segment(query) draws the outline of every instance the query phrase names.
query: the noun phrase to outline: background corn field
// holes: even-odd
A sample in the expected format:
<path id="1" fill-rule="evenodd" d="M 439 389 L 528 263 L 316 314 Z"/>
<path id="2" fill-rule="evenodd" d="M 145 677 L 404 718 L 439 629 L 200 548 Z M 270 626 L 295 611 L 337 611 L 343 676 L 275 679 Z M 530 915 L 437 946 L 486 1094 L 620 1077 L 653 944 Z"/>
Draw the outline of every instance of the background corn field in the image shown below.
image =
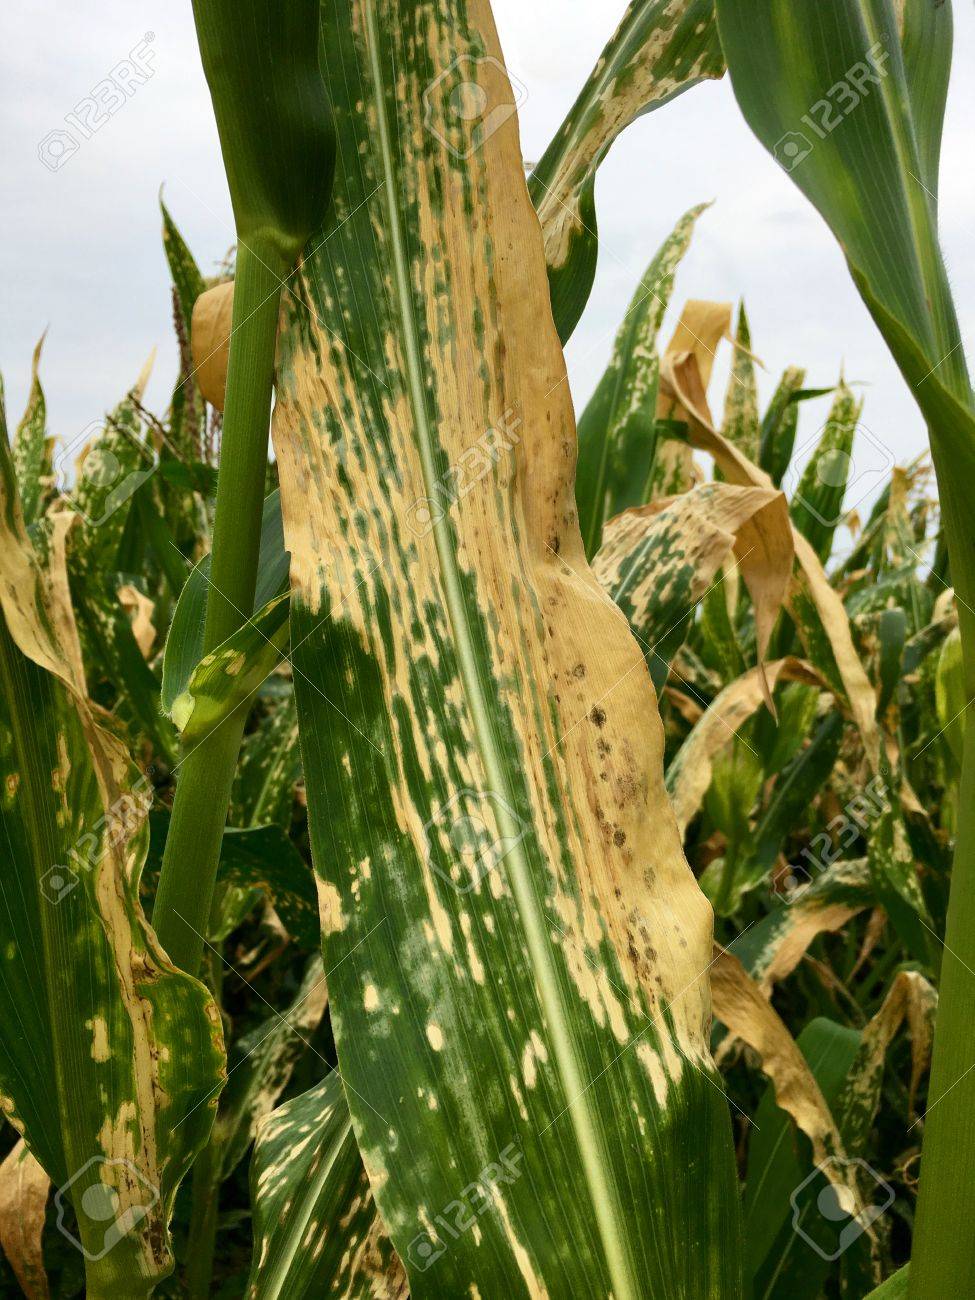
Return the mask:
<path id="1" fill-rule="evenodd" d="M 975 1280 L 972 1209 L 972 733 L 974 557 L 967 502 L 975 449 L 970 383 L 937 238 L 938 152 L 951 49 L 950 6 L 930 0 L 634 0 L 550 147 L 525 171 L 516 106 L 487 1 L 197 0 L 194 9 L 238 228 L 235 252 L 208 278 L 215 250 L 189 249 L 165 204 L 160 216 L 180 362 L 166 411 L 143 404 L 153 358 L 82 447 L 64 447 L 45 415 L 43 339 L 37 343 L 27 409 L 0 442 L 0 649 L 3 853 L 0 881 L 0 1288 L 12 1295 L 791 1297 L 966 1294 Z M 763 407 L 746 304 L 685 299 L 679 286 L 700 224 L 721 217 L 704 202 L 681 215 L 620 310 L 611 362 L 585 408 L 573 414 L 561 352 L 587 306 L 599 249 L 594 183 L 599 162 L 632 119 L 728 71 L 746 122 L 822 214 L 930 429 L 932 450 L 865 487 L 856 468 L 869 423 L 869 390 L 842 372 L 813 388 L 798 355 Z M 724 392 L 711 378 L 718 357 L 731 358 Z"/>

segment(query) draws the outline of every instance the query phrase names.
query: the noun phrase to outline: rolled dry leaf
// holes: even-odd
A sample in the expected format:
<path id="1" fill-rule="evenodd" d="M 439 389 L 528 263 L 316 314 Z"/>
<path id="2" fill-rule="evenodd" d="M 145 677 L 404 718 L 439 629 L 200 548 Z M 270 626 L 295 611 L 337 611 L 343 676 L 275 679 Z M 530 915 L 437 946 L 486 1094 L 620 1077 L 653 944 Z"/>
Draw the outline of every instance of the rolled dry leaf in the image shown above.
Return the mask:
<path id="1" fill-rule="evenodd" d="M 227 280 L 207 290 L 198 297 L 193 307 L 191 329 L 191 347 L 195 380 L 206 401 L 220 411 L 224 408 L 232 322 L 234 280 Z"/>
<path id="2" fill-rule="evenodd" d="M 136 642 L 144 658 L 148 658 L 155 640 L 156 630 L 152 620 L 154 609 L 154 602 L 131 584 L 126 584 L 118 588 L 118 598 L 129 617 Z"/>
<path id="3" fill-rule="evenodd" d="M 841 1137 L 832 1114 L 806 1060 L 789 1031 L 763 992 L 732 953 L 716 945 L 710 971 L 714 1016 L 722 1022 L 733 1036 L 740 1039 L 760 1057 L 762 1070 L 772 1084 L 777 1105 L 788 1114 L 813 1145 L 813 1160 L 833 1185 L 840 1203 L 847 1212 L 858 1217 L 864 1208 L 864 1199 L 858 1186 L 855 1165 L 846 1161 Z M 868 1219 L 863 1225 L 870 1232 Z"/>
<path id="4" fill-rule="evenodd" d="M 796 681 L 825 688 L 825 684 L 810 664 L 798 659 L 790 657 L 765 664 L 764 674 L 757 668 L 752 669 L 723 689 L 705 712 L 673 759 L 667 774 L 668 789 L 682 836 L 700 807 L 711 781 L 714 760 L 717 754 L 733 740 L 739 727 L 755 713 L 765 699 L 769 686 L 773 689 L 779 681 Z"/>
<path id="5" fill-rule="evenodd" d="M 0 1165 L 0 1245 L 26 1296 L 31 1300 L 47 1300 L 49 1289 L 42 1254 L 42 1238 L 50 1179 L 21 1137 Z"/>
<path id="6" fill-rule="evenodd" d="M 876 696 L 854 646 L 848 618 L 840 596 L 830 584 L 815 552 L 803 536 L 793 528 L 792 532 L 798 571 L 790 602 L 799 588 L 805 591 L 814 606 L 830 643 L 854 720 L 861 735 L 872 772 L 879 770 L 880 760 L 880 738 L 875 717 Z M 702 375 L 698 353 L 690 349 L 683 352 L 667 352 L 661 360 L 660 390 L 676 401 L 688 418 L 688 438 L 693 446 L 712 455 L 727 481 L 744 486 L 773 487 L 769 476 L 726 439 L 715 427 L 706 396 L 706 379 L 710 374 L 710 364 Z M 693 301 L 686 304 L 683 317 L 689 329 L 697 333 L 714 328 L 709 321 L 725 308 L 723 304 L 711 304 L 715 311 L 707 312 L 708 304 Z M 756 631 L 760 655 L 772 630 L 756 623 Z"/>

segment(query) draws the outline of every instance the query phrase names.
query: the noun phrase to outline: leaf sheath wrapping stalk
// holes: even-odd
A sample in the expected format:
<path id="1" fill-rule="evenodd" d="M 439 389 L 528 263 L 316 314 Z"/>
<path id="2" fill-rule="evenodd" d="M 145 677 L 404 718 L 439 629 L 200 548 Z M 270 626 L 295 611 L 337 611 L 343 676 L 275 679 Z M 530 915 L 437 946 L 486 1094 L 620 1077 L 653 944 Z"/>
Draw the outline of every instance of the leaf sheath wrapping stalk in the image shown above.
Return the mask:
<path id="1" fill-rule="evenodd" d="M 542 242 L 523 178 L 515 118 L 488 5 L 327 0 L 322 58 L 340 140 L 334 210 L 301 270 L 300 296 L 282 340 L 274 431 L 292 576 L 295 680 L 333 1023 L 356 1134 L 381 1215 L 409 1272 L 412 1295 L 485 1294 L 735 1295 L 737 1202 L 726 1105 L 715 1084 L 707 1043 L 711 913 L 686 865 L 662 780 L 662 730 L 642 653 L 586 566 L 574 505 L 575 432 L 561 351 L 551 317 Z M 472 84 L 488 107 L 474 127 L 452 108 Z"/>

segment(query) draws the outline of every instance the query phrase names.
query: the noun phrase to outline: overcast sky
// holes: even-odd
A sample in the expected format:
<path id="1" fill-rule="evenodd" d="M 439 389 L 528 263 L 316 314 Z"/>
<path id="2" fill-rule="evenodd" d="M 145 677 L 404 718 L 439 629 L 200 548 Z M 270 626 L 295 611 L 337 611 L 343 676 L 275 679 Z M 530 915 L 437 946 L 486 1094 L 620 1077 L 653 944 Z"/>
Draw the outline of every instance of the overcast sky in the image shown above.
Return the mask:
<path id="1" fill-rule="evenodd" d="M 168 275 L 162 251 L 157 200 L 159 187 L 205 272 L 211 273 L 234 239 L 212 113 L 196 48 L 189 0 L 138 5 L 106 0 L 95 6 L 38 1 L 5 7 L 0 24 L 3 175 L 0 358 L 12 424 L 23 409 L 33 343 L 49 326 L 42 371 L 52 432 L 73 438 L 127 390 L 154 344 L 161 349 L 147 403 L 163 410 L 176 372 Z M 902 462 L 924 448 L 925 434 L 917 409 L 850 282 L 838 248 L 819 217 L 749 133 L 726 80 L 701 86 L 630 126 L 602 165 L 596 186 L 601 258 L 590 305 L 568 348 L 567 361 L 577 411 L 582 409 L 605 365 L 615 330 L 648 260 L 680 215 L 694 203 L 712 199 L 677 278 L 674 307 L 688 297 L 747 301 L 754 349 L 768 369 L 759 379 L 765 400 L 786 364 L 805 365 L 810 387 L 832 384 L 840 371 L 865 384 L 863 483 L 868 488 L 888 454 Z M 520 114 L 524 154 L 537 160 L 570 105 L 623 10 L 623 0 L 494 0 L 505 60 L 529 93 Z M 969 354 L 975 340 L 975 173 L 973 153 L 975 17 L 970 2 L 955 2 L 955 59 L 942 165 L 942 237 Z M 125 59 L 150 73 L 87 140 L 66 116 Z M 826 401 L 807 404 L 800 421 L 800 444 L 813 438 L 826 415 Z M 720 410 L 725 365 L 717 370 L 712 404 Z M 78 146 L 55 159 L 64 130 Z"/>

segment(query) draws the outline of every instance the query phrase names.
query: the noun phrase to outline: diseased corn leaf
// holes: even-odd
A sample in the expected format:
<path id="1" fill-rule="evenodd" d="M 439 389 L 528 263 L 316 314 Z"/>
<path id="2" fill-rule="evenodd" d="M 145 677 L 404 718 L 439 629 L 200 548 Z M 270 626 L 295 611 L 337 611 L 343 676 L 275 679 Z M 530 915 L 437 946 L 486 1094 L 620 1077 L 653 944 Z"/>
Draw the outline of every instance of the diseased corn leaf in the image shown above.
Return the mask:
<path id="1" fill-rule="evenodd" d="M 798 1141 L 793 1121 L 776 1103 L 773 1086 L 769 1086 L 759 1105 L 750 1137 L 744 1200 L 746 1268 L 753 1296 L 767 1298 L 778 1293 L 789 1295 L 788 1286 L 796 1289 L 807 1286 L 808 1275 L 813 1274 L 813 1295 L 822 1281 L 817 1265 L 828 1268 L 828 1261 L 817 1261 L 793 1225 L 793 1213 L 805 1232 L 810 1208 L 800 1192 L 792 1199 L 811 1172 L 810 1148 Z M 859 1031 L 819 1016 L 803 1029 L 796 1041 L 831 1111 L 856 1055 L 860 1039 Z M 795 1278 L 789 1264 L 796 1258 L 800 1276 Z"/>
<path id="2" fill-rule="evenodd" d="M 289 638 L 289 596 L 286 592 L 255 612 L 242 628 L 201 660 L 191 674 L 184 688 L 172 701 L 170 715 L 179 732 L 184 749 L 198 743 L 236 710 L 244 707 L 259 687 L 281 661 Z"/>
<path id="3" fill-rule="evenodd" d="M 191 326 L 194 303 L 207 287 L 202 273 L 159 193 L 162 219 L 163 246 L 172 281 L 174 327 L 179 351 L 179 373 L 171 400 L 168 441 L 161 451 L 161 464 L 182 464 L 178 457 L 199 462 L 208 457 L 207 418 L 206 405 L 195 378 L 191 347 Z M 167 518 L 173 526 L 186 515 L 186 499 L 166 485 L 161 488 L 165 502 Z"/>
<path id="4" fill-rule="evenodd" d="M 557 332 L 538 307 L 548 293 L 542 243 L 523 177 L 512 100 L 487 3 L 328 2 L 322 54 L 336 114 L 340 156 L 332 211 L 302 269 L 287 327 L 281 339 L 274 433 L 291 566 L 297 700 L 335 1040 L 359 1146 L 383 1218 L 419 1297 L 479 1289 L 482 1294 L 735 1295 L 738 1285 L 734 1175 L 728 1119 L 706 1046 L 710 912 L 684 861 L 661 779 L 663 734 L 641 652 L 587 567 L 574 509 L 574 428 Z M 473 76 L 486 99 L 490 132 L 453 111 L 457 93 Z M 453 1215 L 496 1168 L 494 1192 L 472 1202 L 477 1229 L 453 1241 Z"/>
<path id="5" fill-rule="evenodd" d="M 50 1293 L 43 1257 L 42 1240 L 47 1202 L 51 1184 L 47 1174 L 20 1137 L 0 1165 L 0 1247 L 11 1266 L 28 1300 L 46 1300 Z"/>
<path id="6" fill-rule="evenodd" d="M 688 299 L 661 360 L 661 367 L 666 374 L 693 365 L 703 393 L 707 391 L 719 343 L 724 339 L 731 339 L 732 304 Z M 657 415 L 661 432 L 669 425 L 674 433 L 663 440 L 654 459 L 648 495 L 652 500 L 686 492 L 694 480 L 695 472 L 687 425 L 691 414 L 680 401 L 680 393 L 671 385 L 657 383 Z"/>
<path id="7" fill-rule="evenodd" d="M 713 0 L 633 0 L 575 103 L 529 178 L 529 190 L 542 225 L 554 318 L 562 343 L 570 337 L 588 300 L 595 273 L 598 250 L 594 189 L 596 170 L 617 137 L 635 118 L 660 106 L 704 79 L 723 76 L 724 64 L 715 24 Z"/>
<path id="8" fill-rule="evenodd" d="M 145 812 L 152 790 L 143 777 L 139 784 L 123 746 L 89 705 L 69 599 L 64 550 L 67 516 L 59 516 L 50 531 L 47 571 L 42 573 L 25 532 L 7 446 L 0 448 L 0 603 L 0 666 L 3 678 L 4 862 L 0 914 L 0 1076 L 4 1110 L 59 1189 L 59 1205 L 73 1202 L 87 1259 L 90 1294 L 102 1294 L 125 1285 L 126 1294 L 145 1294 L 172 1266 L 167 1227 L 177 1185 L 206 1137 L 222 1078 L 223 1052 L 218 1012 L 202 985 L 171 967 L 142 915 L 138 891 L 146 843 Z M 117 1196 L 109 1227 L 94 1199 Z"/>
<path id="9" fill-rule="evenodd" d="M 204 631 L 207 596 L 210 586 L 210 558 L 209 553 L 194 567 L 184 585 L 174 613 L 166 643 L 162 673 L 161 698 L 163 710 L 171 715 L 178 698 L 189 689 L 189 684 L 203 657 Z M 269 615 L 271 627 L 264 630 L 269 637 L 286 622 L 287 607 L 275 602 L 287 591 L 289 557 L 284 545 L 279 492 L 275 490 L 265 497 L 254 608 Z"/>
<path id="10" fill-rule="evenodd" d="M 868 1156 L 864 1171 L 873 1203 L 883 1212 L 893 1199 L 893 1192 L 870 1163 L 869 1140 L 880 1100 L 886 1053 L 906 1017 L 911 1037 L 912 1070 L 907 1121 L 913 1113 L 913 1100 L 917 1085 L 929 1063 L 936 995 L 930 984 L 915 971 L 898 972 L 878 1012 L 851 1042 L 847 1036 L 833 1044 L 835 1062 L 829 1072 L 830 1104 L 848 1158 Z M 822 1294 L 831 1258 L 842 1253 L 842 1291 L 852 1296 L 865 1296 L 879 1277 L 879 1263 L 866 1239 L 858 1239 L 844 1216 L 830 1219 L 821 1210 L 825 1179 L 814 1176 L 808 1157 L 801 1163 L 788 1204 L 792 1212 L 789 1231 L 781 1234 L 761 1270 L 765 1293 L 776 1300 L 812 1300 Z M 837 1085 L 835 1065 L 848 1061 L 844 1077 Z M 878 1231 L 888 1226 L 881 1218 Z"/>
<path id="11" fill-rule="evenodd" d="M 193 256 L 175 223 L 160 194 L 160 207 L 163 220 L 163 246 L 172 279 L 183 337 L 188 338 L 195 300 L 205 291 L 206 283 Z M 177 325 L 177 334 L 182 333 Z"/>
<path id="12" fill-rule="evenodd" d="M 796 967 L 818 934 L 839 931 L 854 916 L 876 902 L 866 858 L 838 862 L 816 876 L 807 870 L 800 872 L 793 867 L 793 886 L 779 898 L 779 904 L 733 941 L 735 954 L 766 995 L 770 995 L 773 985 L 788 976 Z"/>
<path id="13" fill-rule="evenodd" d="M 855 435 L 862 405 L 841 380 L 825 426 L 818 442 L 800 477 L 794 485 L 790 481 L 791 469 L 786 478 L 792 518 L 797 528 L 809 542 L 821 563 L 825 564 L 831 553 L 835 531 L 843 517 L 842 506 L 849 474 Z"/>
<path id="14" fill-rule="evenodd" d="M 763 672 L 757 667 L 722 690 L 705 711 L 672 760 L 667 770 L 666 783 L 682 836 L 698 810 L 711 783 L 715 757 L 733 740 L 737 731 L 757 710 L 780 681 L 797 681 L 820 686 L 821 680 L 809 665 L 797 659 L 786 659 L 767 664 Z"/>
<path id="15" fill-rule="evenodd" d="M 327 994 L 321 960 L 317 955 L 309 962 L 296 997 L 284 1014 L 277 1013 L 241 1037 L 229 1052 L 227 1085 L 222 1095 L 210 1142 L 194 1169 L 192 1223 L 198 1238 L 191 1237 L 187 1250 L 188 1256 L 201 1247 L 196 1242 L 214 1230 L 219 1210 L 221 1184 L 230 1177 L 251 1146 L 260 1122 L 269 1115 L 291 1079 L 295 1067 L 307 1051 L 314 1051 L 310 1040 L 319 1028 L 327 1005 Z M 337 1240 L 345 1249 L 350 1241 L 341 1231 L 334 1231 Z M 315 1244 L 303 1242 L 309 1254 L 315 1253 Z M 333 1219 L 329 1225 L 334 1230 L 338 1226 Z"/>
<path id="16" fill-rule="evenodd" d="M 871 830 L 868 852 L 870 871 L 878 901 L 883 905 L 907 949 L 916 959 L 930 967 L 932 960 L 931 940 L 932 936 L 931 918 L 921 889 L 914 857 L 901 810 L 890 803 Z M 887 800 L 891 799 L 891 792 L 886 792 Z"/>
<path id="17" fill-rule="evenodd" d="M 676 269 L 689 244 L 697 218 L 707 205 L 700 205 L 687 211 L 654 257 L 640 283 L 617 334 L 610 362 L 578 423 L 579 451 L 576 478 L 576 502 L 587 557 L 591 559 L 599 548 L 605 521 L 628 507 L 641 504 L 648 498 L 657 442 L 655 421 L 657 412 L 659 360 L 655 341 L 672 291 Z"/>
<path id="18" fill-rule="evenodd" d="M 792 457 L 798 422 L 798 402 L 806 372 L 802 368 L 788 367 L 783 374 L 762 420 L 759 453 L 757 463 L 769 476 L 776 486 L 780 485 Z"/>
<path id="19" fill-rule="evenodd" d="M 733 1036 L 745 1042 L 761 1058 L 761 1067 L 772 1083 L 778 1107 L 787 1112 L 812 1144 L 814 1164 L 821 1165 L 840 1203 L 847 1212 L 859 1216 L 869 1212 L 869 1202 L 863 1199 L 855 1166 L 847 1165 L 841 1135 L 819 1087 L 795 1041 L 765 995 L 731 951 L 717 947 L 711 969 L 712 997 L 715 1017 L 723 1023 Z"/>
<path id="20" fill-rule="evenodd" d="M 758 461 L 760 447 L 760 428 L 755 363 L 751 351 L 751 337 L 743 300 L 739 306 L 732 366 L 726 393 L 722 425 L 722 435 L 753 463 Z"/>
<path id="21" fill-rule="evenodd" d="M 717 483 L 703 484 L 674 499 L 629 510 L 607 523 L 601 548 L 593 561 L 593 573 L 624 614 L 642 646 L 658 693 L 664 686 L 674 654 L 685 640 L 698 603 L 712 585 L 720 568 L 734 556 L 753 599 L 758 625 L 771 630 L 791 579 L 793 552 L 785 498 L 773 488 L 745 488 Z"/>
<path id="22" fill-rule="evenodd" d="M 807 657 L 834 689 L 844 692 L 874 773 L 880 766 L 880 739 L 876 719 L 876 697 L 854 646 L 848 618 L 839 593 L 832 587 L 818 558 L 807 540 L 793 527 L 797 569 L 788 607 L 799 629 Z M 661 369 L 661 389 L 678 399 L 688 418 L 688 434 L 693 445 L 711 454 L 727 481 L 745 486 L 771 487 L 770 475 L 750 461 L 714 428 L 696 355 L 690 353 L 665 355 Z"/>
<path id="23" fill-rule="evenodd" d="M 39 377 L 39 366 L 45 335 L 41 335 L 35 347 L 32 359 L 31 380 L 26 409 L 16 429 L 12 446 L 12 458 L 20 494 L 25 523 L 29 525 L 41 515 L 52 484 L 52 440 L 47 436 L 46 401 Z"/>
<path id="24" fill-rule="evenodd" d="M 908 1096 L 909 1117 L 914 1117 L 916 1096 L 921 1079 L 929 1067 L 938 995 L 933 986 L 917 971 L 901 970 L 895 977 L 880 1008 L 863 1029 L 859 1049 L 836 1109 L 844 1139 L 852 1154 L 865 1148 L 880 1102 L 880 1093 L 886 1054 L 896 1033 L 906 1020 L 911 1039 L 911 1072 Z"/>
<path id="25" fill-rule="evenodd" d="M 250 1172 L 254 1223 L 254 1257 L 247 1290 L 248 1300 L 275 1300 L 280 1297 L 316 1297 L 327 1293 L 346 1300 L 405 1300 L 410 1291 L 403 1268 L 384 1231 L 359 1154 L 340 1077 L 333 1071 L 317 1086 L 273 1111 L 259 1126 Z M 421 1255 L 416 1261 L 424 1268 L 432 1264 Z"/>
<path id="26" fill-rule="evenodd" d="M 309 1040 L 316 1032 L 325 1014 L 328 997 L 321 957 L 316 955 L 309 960 L 294 1001 L 282 1015 L 276 1013 L 237 1041 L 228 1059 L 228 1082 L 215 1120 L 213 1142 L 222 1149 L 222 1177 L 226 1178 L 246 1154 L 264 1117 L 270 1115 L 292 1076 L 296 1064 L 311 1047 Z"/>
<path id="27" fill-rule="evenodd" d="M 108 417 L 94 439 L 82 447 L 77 464 L 77 477 L 64 501 L 74 513 L 74 522 L 68 537 L 68 570 L 89 687 L 105 680 L 117 697 L 113 712 L 126 723 L 132 741 L 148 735 L 156 751 L 173 761 L 176 747 L 175 732 L 159 711 L 159 682 L 137 644 L 129 619 L 119 601 L 119 551 L 137 490 L 151 478 L 157 465 L 156 454 L 145 434 L 137 407 L 153 364 L 151 357 L 133 388 Z"/>

